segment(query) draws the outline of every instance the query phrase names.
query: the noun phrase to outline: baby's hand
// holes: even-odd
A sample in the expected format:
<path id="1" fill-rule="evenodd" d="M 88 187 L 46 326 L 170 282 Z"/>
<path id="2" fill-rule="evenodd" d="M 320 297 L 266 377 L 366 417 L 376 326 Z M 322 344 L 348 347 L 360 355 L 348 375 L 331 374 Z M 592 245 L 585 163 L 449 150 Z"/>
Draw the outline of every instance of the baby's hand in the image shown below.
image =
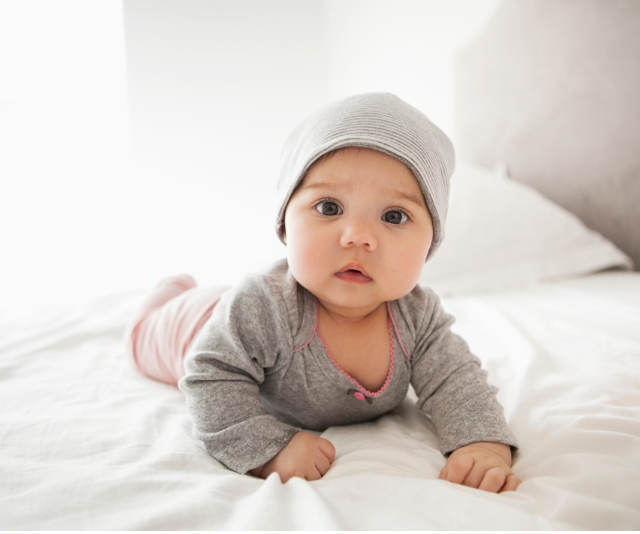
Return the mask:
<path id="1" fill-rule="evenodd" d="M 452 452 L 445 466 L 439 475 L 440 479 L 474 488 L 496 493 L 516 490 L 521 481 L 513 472 L 511 468 L 511 451 L 508 445 L 492 442 L 477 442 L 462 447 Z"/>
<path id="2" fill-rule="evenodd" d="M 252 475 L 265 479 L 273 472 L 277 472 L 283 484 L 293 477 L 299 477 L 311 481 L 320 479 L 329 469 L 335 457 L 335 448 L 331 442 L 308 432 L 302 431 L 297 433 L 281 451 L 264 465 L 250 471 Z"/>

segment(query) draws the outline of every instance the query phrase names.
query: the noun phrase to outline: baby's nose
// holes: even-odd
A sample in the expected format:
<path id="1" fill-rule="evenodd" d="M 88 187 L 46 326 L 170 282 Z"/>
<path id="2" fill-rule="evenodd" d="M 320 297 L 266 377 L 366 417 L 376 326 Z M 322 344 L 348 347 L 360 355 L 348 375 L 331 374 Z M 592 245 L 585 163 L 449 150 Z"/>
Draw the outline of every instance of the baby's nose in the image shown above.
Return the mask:
<path id="1" fill-rule="evenodd" d="M 359 219 L 354 219 L 347 221 L 343 229 L 340 242 L 343 247 L 356 246 L 363 246 L 370 250 L 374 250 L 377 246 L 377 238 L 372 224 L 366 221 Z"/>

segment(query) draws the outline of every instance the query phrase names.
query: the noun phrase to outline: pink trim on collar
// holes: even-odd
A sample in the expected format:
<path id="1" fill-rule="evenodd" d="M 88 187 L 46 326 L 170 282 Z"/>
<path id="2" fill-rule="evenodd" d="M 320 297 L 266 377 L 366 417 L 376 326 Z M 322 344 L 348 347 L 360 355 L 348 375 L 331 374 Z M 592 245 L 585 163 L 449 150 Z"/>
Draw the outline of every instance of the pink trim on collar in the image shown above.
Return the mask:
<path id="1" fill-rule="evenodd" d="M 375 392 L 369 391 L 354 378 L 341 368 L 331 355 L 325 342 L 321 335 L 317 326 L 318 318 L 318 303 L 316 299 L 316 316 L 314 329 L 310 338 L 303 346 L 293 351 L 295 352 L 304 348 L 310 343 L 316 333 L 321 341 L 327 355 L 333 364 L 341 374 L 354 384 L 357 388 L 370 397 L 376 397 L 380 395 L 385 391 L 389 384 L 392 376 L 395 359 L 395 351 L 391 324 L 393 320 L 389 311 L 388 327 L 390 343 L 390 362 L 388 372 L 385 381 L 379 390 Z"/>
<path id="2" fill-rule="evenodd" d="M 306 343 L 297 349 L 293 350 L 293 354 L 294 353 L 301 350 L 307 346 L 309 345 L 309 344 L 312 340 L 317 330 L 318 314 L 318 308 L 319 304 L 317 298 L 316 300 L 316 310 L 314 328 L 309 339 L 308 339 Z"/>
<path id="3" fill-rule="evenodd" d="M 390 303 L 388 302 L 387 301 L 388 310 L 388 314 L 390 319 L 393 324 L 395 331 L 395 332 L 405 356 L 408 361 L 412 361 L 406 350 L 403 343 L 396 324 L 394 319 L 393 318 L 390 307 Z"/>
<path id="4" fill-rule="evenodd" d="M 386 379 L 382 386 L 378 391 L 374 392 L 369 391 L 354 378 L 341 368 L 331 355 L 318 329 L 315 329 L 322 343 L 326 353 L 336 368 L 360 390 L 370 397 L 376 397 L 382 394 L 386 390 L 391 378 L 395 359 L 393 338 L 392 334 L 391 325 L 389 322 L 390 348 L 390 364 Z"/>

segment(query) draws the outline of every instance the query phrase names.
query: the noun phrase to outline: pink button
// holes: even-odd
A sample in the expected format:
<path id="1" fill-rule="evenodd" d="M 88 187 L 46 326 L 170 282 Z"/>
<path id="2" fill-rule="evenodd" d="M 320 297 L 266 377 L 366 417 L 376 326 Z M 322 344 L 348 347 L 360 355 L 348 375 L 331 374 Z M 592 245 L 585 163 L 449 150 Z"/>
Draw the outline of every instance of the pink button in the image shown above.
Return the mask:
<path id="1" fill-rule="evenodd" d="M 355 392 L 354 395 L 355 398 L 361 401 L 364 401 L 365 399 L 365 397 L 363 393 L 359 392 Z"/>

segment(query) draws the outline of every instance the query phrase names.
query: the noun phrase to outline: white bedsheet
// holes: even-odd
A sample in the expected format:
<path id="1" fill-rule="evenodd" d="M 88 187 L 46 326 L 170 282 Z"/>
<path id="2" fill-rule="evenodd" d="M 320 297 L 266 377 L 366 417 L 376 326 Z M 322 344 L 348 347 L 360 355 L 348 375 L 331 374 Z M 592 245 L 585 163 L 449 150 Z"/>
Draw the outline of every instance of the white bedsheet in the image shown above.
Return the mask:
<path id="1" fill-rule="evenodd" d="M 451 298 L 444 305 L 459 318 L 456 327 L 483 360 L 521 445 L 513 467 L 524 482 L 517 492 L 495 495 L 436 480 L 443 463 L 431 425 L 413 407 L 409 398 L 400 408 L 373 423 L 329 429 L 323 434 L 337 447 L 337 460 L 323 480 L 310 483 L 296 478 L 283 486 L 275 474 L 265 481 L 229 472 L 206 454 L 201 445 L 191 438 L 191 423 L 180 391 L 142 377 L 124 357 L 121 341 L 122 329 L 137 303 L 140 293 L 115 295 L 60 313 L 0 322 L 0 529 L 636 529 L 640 528 L 640 273 L 604 273 L 560 283 L 482 297 Z"/>

